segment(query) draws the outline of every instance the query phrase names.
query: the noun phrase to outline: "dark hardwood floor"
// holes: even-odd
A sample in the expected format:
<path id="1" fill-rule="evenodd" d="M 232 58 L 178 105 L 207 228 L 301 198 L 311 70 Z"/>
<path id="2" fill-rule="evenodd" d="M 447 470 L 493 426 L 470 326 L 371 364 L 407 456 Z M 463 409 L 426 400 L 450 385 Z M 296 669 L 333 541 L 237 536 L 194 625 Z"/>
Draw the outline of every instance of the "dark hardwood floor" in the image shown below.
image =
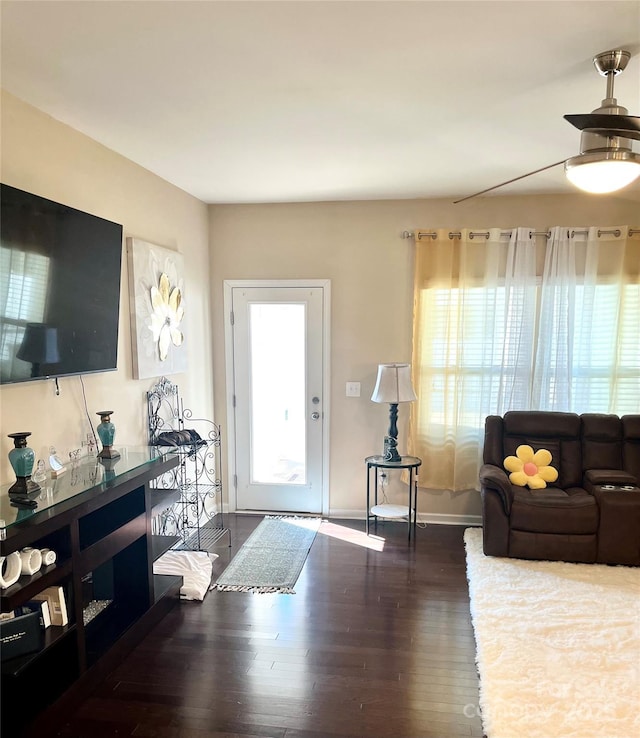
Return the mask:
<path id="1" fill-rule="evenodd" d="M 330 738 L 412 738 L 482 736 L 481 722 L 477 714 L 478 688 L 461 527 L 435 526 L 419 529 L 415 543 L 407 544 L 405 525 L 389 522 L 378 525 L 378 539 L 365 537 L 363 521 L 329 521 L 318 533 L 293 595 L 210 592 L 202 603 L 180 602 L 111 675 L 52 735 L 68 738 L 100 738 L 107 736 L 171 738 Z M 229 515 L 224 517 L 232 532 L 233 547 L 217 546 L 214 576 L 220 573 L 262 517 Z"/>

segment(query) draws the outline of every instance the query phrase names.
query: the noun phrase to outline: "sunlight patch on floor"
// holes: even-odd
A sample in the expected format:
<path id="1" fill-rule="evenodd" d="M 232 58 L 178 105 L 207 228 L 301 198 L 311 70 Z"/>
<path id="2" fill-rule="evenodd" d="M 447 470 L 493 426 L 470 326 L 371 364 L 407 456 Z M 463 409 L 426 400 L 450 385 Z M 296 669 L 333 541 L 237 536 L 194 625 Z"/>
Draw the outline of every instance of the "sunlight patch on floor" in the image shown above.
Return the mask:
<path id="1" fill-rule="evenodd" d="M 350 543 L 373 550 L 383 552 L 386 539 L 377 536 L 368 535 L 364 532 L 355 530 L 349 527 L 340 525 L 327 521 L 323 521 L 317 533 L 322 534 Z"/>

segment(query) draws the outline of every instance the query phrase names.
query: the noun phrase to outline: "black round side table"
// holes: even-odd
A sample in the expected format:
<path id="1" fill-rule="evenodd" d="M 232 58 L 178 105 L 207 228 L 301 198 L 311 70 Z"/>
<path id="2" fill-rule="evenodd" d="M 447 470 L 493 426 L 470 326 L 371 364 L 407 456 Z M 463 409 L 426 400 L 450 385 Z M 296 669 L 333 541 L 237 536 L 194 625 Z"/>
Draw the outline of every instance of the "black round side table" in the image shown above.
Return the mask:
<path id="1" fill-rule="evenodd" d="M 383 455 L 368 456 L 365 460 L 367 467 L 367 501 L 366 534 L 369 535 L 371 518 L 374 519 L 375 528 L 377 532 L 377 521 L 379 517 L 390 518 L 400 518 L 407 517 L 408 525 L 408 540 L 411 540 L 412 532 L 415 538 L 417 519 L 417 504 L 418 470 L 422 463 L 421 458 L 410 456 L 402 456 L 398 462 L 386 461 Z M 384 503 L 378 505 L 378 478 L 380 469 L 409 469 L 408 506 Z M 371 469 L 374 469 L 374 488 L 373 505 L 371 505 Z"/>

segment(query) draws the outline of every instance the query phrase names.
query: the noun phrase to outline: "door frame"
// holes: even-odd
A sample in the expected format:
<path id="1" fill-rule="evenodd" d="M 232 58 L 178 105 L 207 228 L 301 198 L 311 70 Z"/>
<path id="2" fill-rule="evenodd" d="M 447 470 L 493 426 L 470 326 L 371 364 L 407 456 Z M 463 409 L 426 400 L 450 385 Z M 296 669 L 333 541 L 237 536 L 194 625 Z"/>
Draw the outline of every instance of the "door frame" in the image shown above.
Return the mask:
<path id="1" fill-rule="evenodd" d="M 258 279 L 254 280 L 223 280 L 223 301 L 225 336 L 225 383 L 227 426 L 227 450 L 228 508 L 229 512 L 237 512 L 236 423 L 233 401 L 234 393 L 234 370 L 233 329 L 231 317 L 232 307 L 232 290 L 236 288 L 321 288 L 323 292 L 323 333 L 322 340 L 323 362 L 322 370 L 323 376 L 322 388 L 324 400 L 323 405 L 322 461 L 322 516 L 329 516 L 329 483 L 330 451 L 329 446 L 330 410 L 331 402 L 325 400 L 330 397 L 330 349 L 331 281 L 327 279 L 275 280 Z"/>

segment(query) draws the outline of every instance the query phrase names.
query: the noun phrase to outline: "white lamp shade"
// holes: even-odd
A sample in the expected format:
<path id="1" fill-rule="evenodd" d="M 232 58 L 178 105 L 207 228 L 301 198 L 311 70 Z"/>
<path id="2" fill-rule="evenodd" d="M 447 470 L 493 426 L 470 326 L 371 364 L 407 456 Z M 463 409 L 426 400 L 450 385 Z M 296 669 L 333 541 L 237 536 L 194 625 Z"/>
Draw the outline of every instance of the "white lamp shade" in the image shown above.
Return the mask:
<path id="1" fill-rule="evenodd" d="M 640 156 L 631 152 L 616 152 L 606 153 L 588 153 L 571 158 L 565 162 L 565 172 L 568 179 L 577 187 L 588 192 L 598 194 L 613 192 L 623 188 L 631 183 L 640 176 Z"/>
<path id="2" fill-rule="evenodd" d="M 371 400 L 378 403 L 389 403 L 393 404 L 398 403 L 415 401 L 417 398 L 411 382 L 411 369 L 409 364 L 394 363 L 392 364 L 380 364 L 378 367 L 378 373 L 375 387 L 372 395 Z"/>

